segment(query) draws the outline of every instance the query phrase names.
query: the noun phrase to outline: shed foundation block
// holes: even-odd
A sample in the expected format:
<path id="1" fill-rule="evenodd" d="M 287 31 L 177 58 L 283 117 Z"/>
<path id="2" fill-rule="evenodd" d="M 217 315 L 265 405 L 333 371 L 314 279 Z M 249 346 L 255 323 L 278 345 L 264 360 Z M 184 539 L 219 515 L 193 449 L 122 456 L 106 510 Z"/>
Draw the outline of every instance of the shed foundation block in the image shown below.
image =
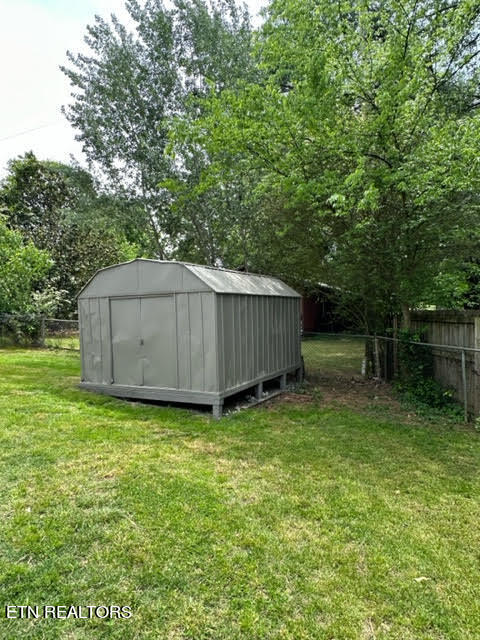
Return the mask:
<path id="1" fill-rule="evenodd" d="M 215 419 L 219 419 L 222 417 L 223 411 L 223 401 L 220 403 L 216 403 L 212 405 L 212 410 L 213 418 Z"/>

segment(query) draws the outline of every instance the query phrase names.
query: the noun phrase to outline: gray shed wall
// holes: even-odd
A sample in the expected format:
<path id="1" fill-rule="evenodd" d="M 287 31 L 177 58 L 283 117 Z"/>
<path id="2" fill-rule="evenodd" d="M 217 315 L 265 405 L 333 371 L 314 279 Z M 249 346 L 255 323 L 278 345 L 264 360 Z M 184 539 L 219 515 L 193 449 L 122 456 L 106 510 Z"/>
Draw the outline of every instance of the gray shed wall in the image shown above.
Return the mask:
<path id="1" fill-rule="evenodd" d="M 115 395 L 208 403 L 223 402 L 222 398 L 243 388 L 297 369 L 301 366 L 300 339 L 300 296 L 280 280 L 252 274 L 244 274 L 201 266 L 139 259 L 104 269 L 97 273 L 79 295 L 79 310 L 82 368 L 82 380 L 87 388 Z"/>
<path id="2" fill-rule="evenodd" d="M 217 318 L 219 342 L 219 380 L 220 390 L 225 391 L 269 375 L 274 375 L 287 369 L 298 368 L 301 362 L 300 341 L 300 298 L 272 297 L 268 296 L 223 294 L 217 296 Z"/>
<path id="3" fill-rule="evenodd" d="M 83 298 L 79 300 L 80 332 L 82 360 L 82 381 L 99 384 L 122 384 L 136 386 L 155 386 L 175 389 L 214 392 L 218 390 L 215 311 L 215 294 L 211 292 L 194 292 L 166 295 L 138 296 L 103 298 Z M 150 311 L 146 322 L 142 322 L 142 309 L 153 305 L 158 300 L 161 304 L 158 309 L 160 313 L 156 324 L 151 321 L 156 308 Z"/>

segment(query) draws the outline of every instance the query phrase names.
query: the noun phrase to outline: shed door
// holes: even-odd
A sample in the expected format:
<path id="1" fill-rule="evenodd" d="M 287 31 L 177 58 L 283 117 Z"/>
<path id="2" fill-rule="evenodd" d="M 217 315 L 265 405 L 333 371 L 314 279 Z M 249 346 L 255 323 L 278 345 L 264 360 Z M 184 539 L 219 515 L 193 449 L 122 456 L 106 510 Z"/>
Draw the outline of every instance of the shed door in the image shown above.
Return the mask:
<path id="1" fill-rule="evenodd" d="M 148 386 L 176 388 L 177 374 L 176 328 L 174 299 L 172 295 L 166 295 L 157 297 L 148 297 L 140 299 L 141 334 L 143 342 L 141 346 L 143 378 L 143 384 Z"/>
<path id="2" fill-rule="evenodd" d="M 155 297 L 115 299 L 111 300 L 112 349 L 113 365 L 113 383 L 137 386 L 176 387 L 176 337 L 175 308 L 173 295 Z"/>
<path id="3" fill-rule="evenodd" d="M 113 368 L 113 383 L 138 386 L 142 384 L 142 373 L 140 357 L 140 311 L 139 298 L 128 298 L 124 299 L 113 299 L 110 301 Z"/>

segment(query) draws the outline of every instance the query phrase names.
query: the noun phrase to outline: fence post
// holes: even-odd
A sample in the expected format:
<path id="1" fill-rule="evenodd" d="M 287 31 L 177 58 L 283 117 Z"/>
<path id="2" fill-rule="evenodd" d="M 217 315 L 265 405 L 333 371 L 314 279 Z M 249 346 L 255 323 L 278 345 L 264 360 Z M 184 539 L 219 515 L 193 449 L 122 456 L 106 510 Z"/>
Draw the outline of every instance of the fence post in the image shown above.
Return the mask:
<path id="1" fill-rule="evenodd" d="M 473 396 L 472 401 L 475 418 L 480 415 L 480 352 L 474 352 L 473 357 Z M 473 347 L 476 349 L 480 349 L 480 317 L 474 317 L 474 342 Z"/>
<path id="2" fill-rule="evenodd" d="M 374 351 L 375 363 L 375 375 L 377 378 L 381 378 L 380 360 L 379 347 L 379 342 L 378 338 L 375 333 L 374 343 L 374 347 L 375 353 Z"/>
<path id="3" fill-rule="evenodd" d="M 396 378 L 398 371 L 398 344 L 397 340 L 398 336 L 398 317 L 395 315 L 393 318 L 393 336 L 394 340 L 392 350 L 393 348 L 393 378 Z"/>
<path id="4" fill-rule="evenodd" d="M 387 354 L 388 346 L 388 341 L 384 340 L 383 339 L 382 345 L 383 343 L 384 359 L 384 365 L 383 378 L 386 383 L 388 380 L 388 352 Z"/>
<path id="5" fill-rule="evenodd" d="M 46 326 L 45 317 L 43 314 L 40 319 L 40 346 L 43 347 L 45 346 Z"/>
<path id="6" fill-rule="evenodd" d="M 466 368 L 466 363 L 465 350 L 462 350 L 461 355 L 462 376 L 463 392 L 464 414 L 464 422 L 468 422 L 468 404 L 467 391 Z"/>

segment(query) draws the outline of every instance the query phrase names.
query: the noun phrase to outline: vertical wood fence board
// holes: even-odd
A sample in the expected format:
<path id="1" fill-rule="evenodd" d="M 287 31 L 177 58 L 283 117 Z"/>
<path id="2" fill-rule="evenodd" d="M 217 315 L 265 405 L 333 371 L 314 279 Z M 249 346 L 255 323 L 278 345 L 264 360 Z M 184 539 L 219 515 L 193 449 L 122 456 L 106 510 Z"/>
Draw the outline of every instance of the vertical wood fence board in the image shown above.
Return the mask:
<path id="1" fill-rule="evenodd" d="M 441 310 L 439 311 L 418 311 L 412 313 L 412 329 L 417 330 L 425 329 L 425 340 L 432 343 L 471 348 L 480 348 L 480 311 L 451 311 Z M 451 351 L 432 347 L 434 376 L 442 385 L 453 390 L 454 396 L 458 401 L 463 402 L 462 358 L 461 351 Z M 480 353 L 466 352 L 466 377 L 468 408 L 469 413 L 475 416 L 480 415 Z"/>

